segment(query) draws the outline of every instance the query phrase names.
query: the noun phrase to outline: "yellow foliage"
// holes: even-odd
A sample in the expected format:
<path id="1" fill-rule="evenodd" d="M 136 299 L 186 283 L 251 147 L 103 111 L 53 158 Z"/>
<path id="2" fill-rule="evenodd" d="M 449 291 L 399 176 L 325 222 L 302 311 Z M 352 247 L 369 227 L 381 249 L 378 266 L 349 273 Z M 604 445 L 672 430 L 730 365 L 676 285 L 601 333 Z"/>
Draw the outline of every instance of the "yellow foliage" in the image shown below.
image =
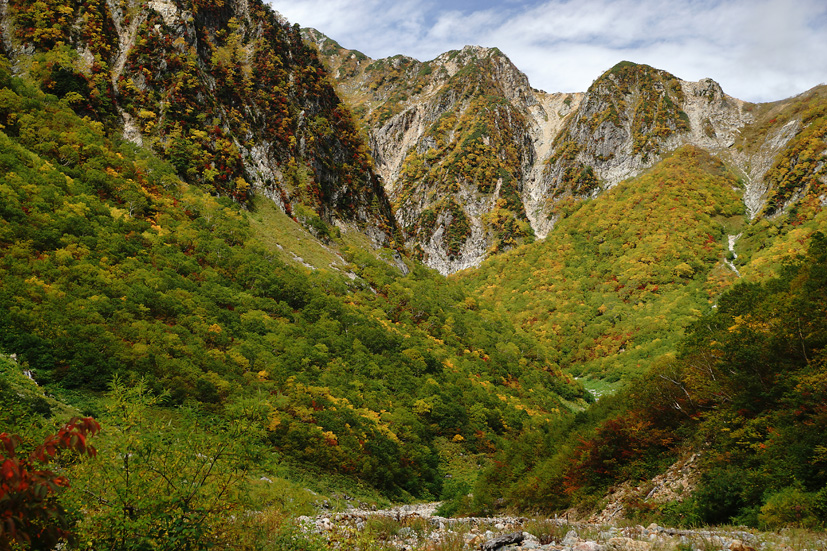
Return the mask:
<path id="1" fill-rule="evenodd" d="M 235 181 L 236 189 L 242 193 L 246 193 L 250 187 L 250 185 L 243 177 L 238 177 Z"/>
<path id="2" fill-rule="evenodd" d="M 768 323 L 756 320 L 748 315 L 746 316 L 736 316 L 734 320 L 735 322 L 732 326 L 728 328 L 728 332 L 735 332 L 743 327 L 761 333 L 769 333 L 770 329 L 770 325 Z"/>
<path id="3" fill-rule="evenodd" d="M 430 404 L 423 399 L 418 399 L 420 400 L 415 401 L 412 408 L 415 413 L 419 415 L 422 415 L 430 412 L 432 408 L 431 404 Z"/>

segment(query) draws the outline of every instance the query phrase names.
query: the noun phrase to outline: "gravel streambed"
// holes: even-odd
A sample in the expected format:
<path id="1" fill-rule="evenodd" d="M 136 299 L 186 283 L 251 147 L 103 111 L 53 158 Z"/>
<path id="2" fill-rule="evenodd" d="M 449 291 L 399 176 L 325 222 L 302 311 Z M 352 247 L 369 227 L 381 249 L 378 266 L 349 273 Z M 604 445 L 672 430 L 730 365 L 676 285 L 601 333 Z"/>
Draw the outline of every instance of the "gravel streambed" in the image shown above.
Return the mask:
<path id="1" fill-rule="evenodd" d="M 665 528 L 654 524 L 647 526 L 617 526 L 585 522 L 570 522 L 563 518 L 535 518 L 506 516 L 488 517 L 447 518 L 434 515 L 439 503 L 407 505 L 378 511 L 351 509 L 345 512 L 321 514 L 313 517 L 300 517 L 298 521 L 305 532 L 320 535 L 326 539 L 330 548 L 348 550 L 451 551 L 458 550 L 506 551 L 510 550 L 567 551 L 813 551 L 827 549 L 827 539 L 798 542 L 783 534 L 775 534 L 769 539 L 766 534 L 742 530 L 694 530 Z"/>

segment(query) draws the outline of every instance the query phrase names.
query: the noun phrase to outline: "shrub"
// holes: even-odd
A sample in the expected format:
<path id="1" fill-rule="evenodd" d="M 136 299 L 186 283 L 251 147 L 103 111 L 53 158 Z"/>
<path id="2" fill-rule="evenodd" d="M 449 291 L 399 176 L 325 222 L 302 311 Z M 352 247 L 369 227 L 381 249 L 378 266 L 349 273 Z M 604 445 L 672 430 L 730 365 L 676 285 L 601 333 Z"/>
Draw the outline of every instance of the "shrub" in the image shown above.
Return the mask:
<path id="1" fill-rule="evenodd" d="M 262 548 L 266 551 L 324 551 L 328 548 L 321 539 L 317 536 L 306 534 L 300 529 L 289 524 L 284 524 Z"/>
<path id="2" fill-rule="evenodd" d="M 705 523 L 712 524 L 723 524 L 730 523 L 740 512 L 742 508 L 747 504 L 743 496 L 742 488 L 744 481 L 743 473 L 733 467 L 713 469 L 702 476 L 701 483 L 694 495 L 696 501 L 698 517 Z"/>
<path id="3" fill-rule="evenodd" d="M 760 509 L 758 517 L 761 527 L 768 529 L 778 529 L 789 526 L 795 526 L 805 528 L 811 528 L 819 524 L 816 509 L 816 494 L 807 492 L 795 487 L 788 487 L 769 496 L 765 503 Z"/>
<path id="4" fill-rule="evenodd" d="M 20 438 L 3 432 L 0 437 L 0 549 L 12 549 L 20 545 L 37 549 L 52 549 L 59 541 L 70 539 L 72 524 L 69 514 L 56 497 L 70 485 L 68 479 L 45 467 L 63 450 L 71 450 L 81 454 L 95 455 L 95 449 L 87 445 L 86 438 L 99 432 L 100 425 L 91 418 L 73 418 L 54 435 L 50 436 L 27 456 L 20 456 L 18 449 L 21 442 Z"/>

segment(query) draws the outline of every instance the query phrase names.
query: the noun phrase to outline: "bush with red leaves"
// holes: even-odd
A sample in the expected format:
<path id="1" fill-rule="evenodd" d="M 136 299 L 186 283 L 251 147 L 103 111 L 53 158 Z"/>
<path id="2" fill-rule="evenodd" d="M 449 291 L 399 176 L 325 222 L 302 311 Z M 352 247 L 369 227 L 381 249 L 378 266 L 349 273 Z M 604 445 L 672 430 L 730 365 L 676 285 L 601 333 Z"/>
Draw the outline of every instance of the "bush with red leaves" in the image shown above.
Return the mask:
<path id="1" fill-rule="evenodd" d="M 60 450 L 71 450 L 80 454 L 96 455 L 95 449 L 87 444 L 87 437 L 100 432 L 100 425 L 93 419 L 75 417 L 25 457 L 18 456 L 17 449 L 22 441 L 18 436 L 0 432 L 0 550 L 12 549 L 15 543 L 34 549 L 52 549 L 58 541 L 70 539 L 70 520 L 65 510 L 57 500 L 58 494 L 70 485 L 68 479 L 47 468 L 48 463 L 54 460 Z"/>

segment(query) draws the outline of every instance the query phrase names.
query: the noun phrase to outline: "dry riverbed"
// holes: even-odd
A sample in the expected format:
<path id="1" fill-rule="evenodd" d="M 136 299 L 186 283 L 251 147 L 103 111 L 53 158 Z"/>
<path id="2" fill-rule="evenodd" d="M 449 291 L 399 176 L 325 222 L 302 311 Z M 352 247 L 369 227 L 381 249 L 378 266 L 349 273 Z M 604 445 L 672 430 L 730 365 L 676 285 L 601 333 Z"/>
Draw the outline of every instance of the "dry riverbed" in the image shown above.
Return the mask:
<path id="1" fill-rule="evenodd" d="M 346 550 L 407 551 L 423 550 L 440 551 L 480 550 L 484 551 L 515 550 L 573 551 L 819 551 L 827 549 L 827 534 L 793 531 L 778 533 L 767 533 L 741 529 L 714 529 L 694 530 L 674 529 L 657 526 L 622 526 L 584 522 L 570 522 L 561 518 L 534 518 L 501 516 L 486 518 L 448 518 L 433 516 L 438 504 L 407 505 L 378 511 L 354 509 L 340 513 L 330 513 L 298 519 L 304 531 L 325 538 L 329 548 Z"/>

